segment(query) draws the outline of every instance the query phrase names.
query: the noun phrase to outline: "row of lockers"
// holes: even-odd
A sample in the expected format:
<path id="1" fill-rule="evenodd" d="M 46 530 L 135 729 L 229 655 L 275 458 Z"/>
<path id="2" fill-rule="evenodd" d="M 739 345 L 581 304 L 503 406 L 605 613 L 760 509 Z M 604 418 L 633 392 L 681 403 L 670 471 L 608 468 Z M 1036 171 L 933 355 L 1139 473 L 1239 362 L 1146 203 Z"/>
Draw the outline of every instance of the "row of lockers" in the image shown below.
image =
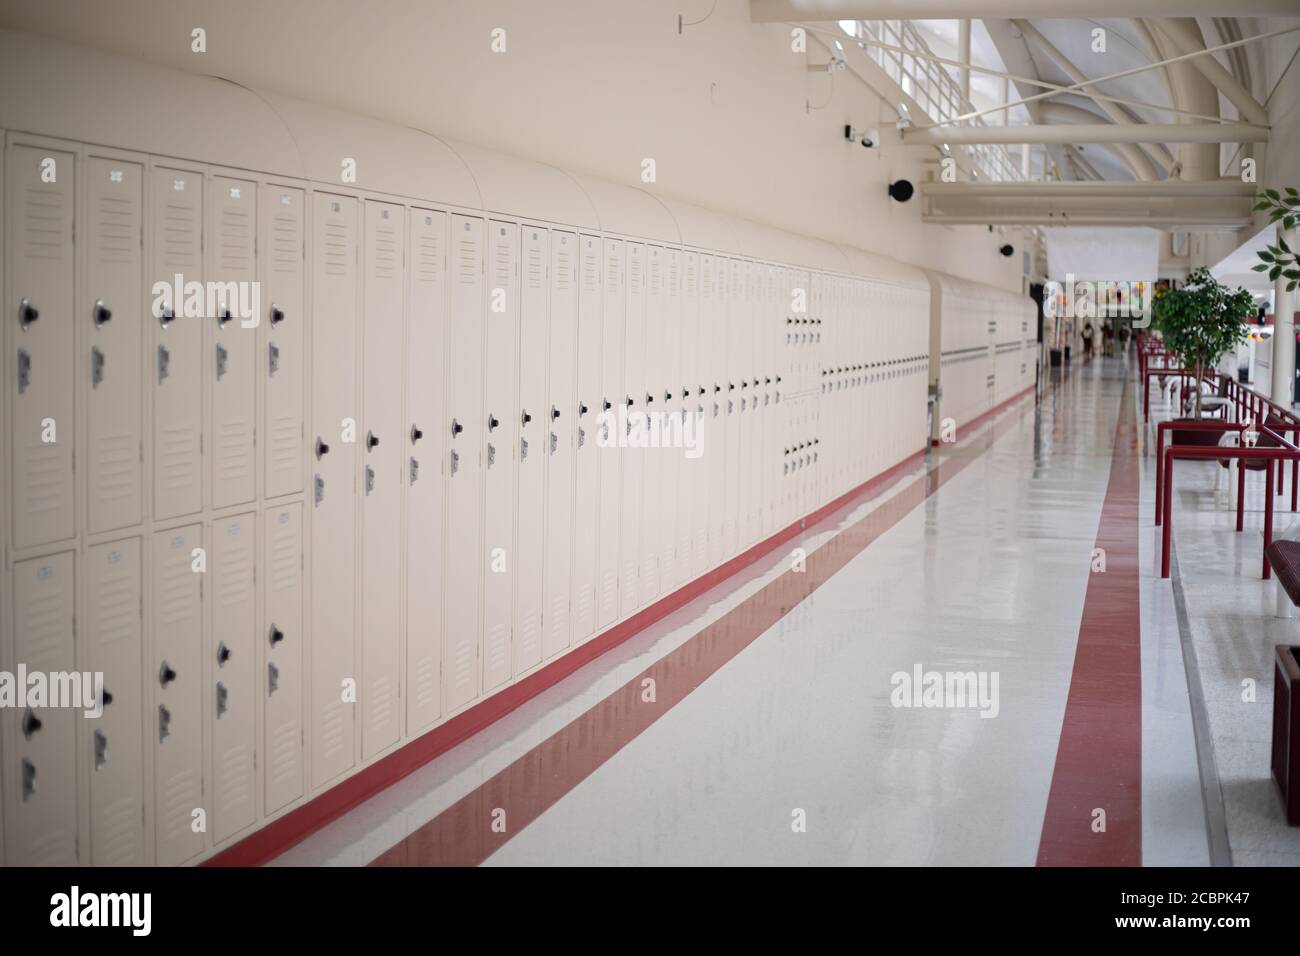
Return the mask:
<path id="1" fill-rule="evenodd" d="M 12 714 L 0 736 L 6 862 L 184 862 L 206 855 L 663 596 L 923 446 L 930 332 L 925 290 L 637 239 L 270 178 L 248 172 L 16 138 L 5 155 L 6 297 L 20 306 L 6 327 L 10 570 L 11 613 L 0 661 L 53 670 L 104 670 L 111 702 L 96 721 L 70 711 Z M 247 328 L 243 310 L 158 304 L 152 290 L 179 277 L 186 282 L 259 283 L 258 322 Z M 636 414 L 660 414 L 687 447 L 638 447 Z M 45 418 L 58 420 L 59 440 L 40 441 Z M 86 449 L 85 475 L 77 473 L 73 448 Z M 50 182 L 41 173 L 51 157 L 61 172 Z"/>

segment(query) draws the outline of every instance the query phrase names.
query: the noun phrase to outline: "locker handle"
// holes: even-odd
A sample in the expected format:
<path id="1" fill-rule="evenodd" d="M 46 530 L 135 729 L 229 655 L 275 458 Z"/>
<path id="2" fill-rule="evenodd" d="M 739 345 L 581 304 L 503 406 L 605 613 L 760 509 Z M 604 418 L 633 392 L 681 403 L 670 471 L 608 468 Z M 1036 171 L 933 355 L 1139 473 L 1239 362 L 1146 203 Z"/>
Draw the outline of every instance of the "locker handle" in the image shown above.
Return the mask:
<path id="1" fill-rule="evenodd" d="M 646 402 L 649 406 L 649 404 L 653 404 L 654 398 L 653 394 L 647 393 L 646 396 Z"/>
<path id="2" fill-rule="evenodd" d="M 285 314 L 275 303 L 271 303 L 269 314 L 272 326 L 278 325 L 285 318 Z"/>
<path id="3" fill-rule="evenodd" d="M 551 410 L 551 419 L 554 421 L 559 419 L 561 414 L 559 409 L 552 405 Z"/>
<path id="4" fill-rule="evenodd" d="M 318 474 L 314 476 L 314 502 L 317 507 L 323 502 L 325 485 L 324 479 Z"/>
<path id="5" fill-rule="evenodd" d="M 23 735 L 25 739 L 30 740 L 32 736 L 42 728 L 43 723 L 29 708 L 25 710 L 22 726 Z"/>
<path id="6" fill-rule="evenodd" d="M 227 373 L 228 357 L 228 350 L 222 345 L 218 343 L 215 348 L 216 366 L 216 377 L 219 381 Z"/>
<path id="7" fill-rule="evenodd" d="M 315 448 L 315 453 L 318 460 L 319 460 L 330 451 L 330 446 L 318 437 Z"/>
<path id="8" fill-rule="evenodd" d="M 664 401 L 669 403 L 672 399 L 672 395 L 670 391 L 665 391 L 664 396 Z"/>
<path id="9" fill-rule="evenodd" d="M 170 729 L 171 713 L 165 705 L 159 705 L 158 709 L 159 715 L 159 743 L 164 742 L 170 735 Z"/>
<path id="10" fill-rule="evenodd" d="M 460 424 L 457 419 L 453 418 L 451 429 L 453 437 L 459 435 L 464 429 L 463 425 Z"/>
<path id="11" fill-rule="evenodd" d="M 459 469 L 459 453 L 454 450 L 452 450 L 450 454 L 450 474 L 454 477 L 457 473 Z"/>
<path id="12" fill-rule="evenodd" d="M 102 299 L 98 299 L 94 304 L 92 310 L 92 317 L 94 325 L 97 329 L 112 319 L 112 312 L 107 307 Z"/>
<path id="13" fill-rule="evenodd" d="M 225 684 L 221 682 L 217 682 L 216 689 L 216 715 L 219 720 L 225 714 L 228 709 L 228 690 Z"/>
<path id="14" fill-rule="evenodd" d="M 410 434 L 412 444 L 413 444 L 423 437 L 423 432 L 417 425 L 412 425 Z"/>
<path id="15" fill-rule="evenodd" d="M 419 462 L 416 458 L 412 457 L 409 460 L 409 484 L 413 485 L 418 479 Z"/>
<path id="16" fill-rule="evenodd" d="M 160 667 L 159 674 L 160 686 L 165 687 L 178 676 L 174 669 L 164 660 Z"/>
<path id="17" fill-rule="evenodd" d="M 158 316 L 160 324 L 164 329 L 175 319 L 175 313 L 173 308 L 168 307 L 161 310 Z"/>
<path id="18" fill-rule="evenodd" d="M 626 400 L 626 405 L 630 408 L 634 406 L 634 401 L 629 395 Z"/>
<path id="19" fill-rule="evenodd" d="M 268 697 L 272 696 L 278 689 L 279 668 L 273 663 L 268 663 Z"/>
<path id="20" fill-rule="evenodd" d="M 108 761 L 107 738 L 103 731 L 97 729 L 94 733 L 93 739 L 94 743 L 94 767 L 95 771 L 99 771 L 106 765 Z"/>
<path id="21" fill-rule="evenodd" d="M 588 407 L 585 403 L 581 402 L 579 404 L 579 415 L 581 416 L 587 414 L 588 410 Z"/>
<path id="22" fill-rule="evenodd" d="M 169 376 L 169 367 L 170 355 L 168 350 L 163 346 L 159 344 L 157 357 L 158 365 L 158 380 L 160 384 Z"/>
<path id="23" fill-rule="evenodd" d="M 489 412 L 488 421 L 488 430 L 492 431 L 501 424 L 498 419 Z"/>
<path id="24" fill-rule="evenodd" d="M 270 630 L 269 639 L 270 645 L 274 647 L 284 640 L 284 633 L 273 623 Z"/>
<path id="25" fill-rule="evenodd" d="M 268 377 L 274 376 L 279 367 L 280 348 L 273 342 L 268 344 Z"/>
<path id="26" fill-rule="evenodd" d="M 607 398 L 603 402 L 603 411 L 609 411 L 612 407 L 612 405 Z"/>
<path id="27" fill-rule="evenodd" d="M 367 465 L 365 469 L 365 494 L 368 495 L 372 493 L 375 487 L 375 471 L 372 466 Z"/>
<path id="28" fill-rule="evenodd" d="M 22 298 L 20 301 L 18 315 L 21 329 L 25 331 L 27 327 L 38 320 L 40 315 L 39 311 L 34 307 L 28 298 Z"/>
<path id="29" fill-rule="evenodd" d="M 227 306 L 219 312 L 217 317 L 218 327 L 221 328 L 233 319 L 233 315 L 231 311 Z"/>
<path id="30" fill-rule="evenodd" d="M 103 352 L 97 347 L 92 347 L 92 388 L 96 388 L 103 381 L 103 372 L 105 364 L 105 357 Z"/>
<path id="31" fill-rule="evenodd" d="M 377 447 L 379 444 L 379 439 L 372 431 L 368 431 L 367 434 L 366 445 L 368 450 Z"/>
<path id="32" fill-rule="evenodd" d="M 114 699 L 112 694 L 105 689 L 102 693 L 102 703 L 105 707 L 111 704 Z"/>
<path id="33" fill-rule="evenodd" d="M 231 658 L 232 652 L 228 646 L 223 641 L 219 643 L 217 654 L 217 661 L 219 666 L 224 667 L 225 663 Z"/>
<path id="34" fill-rule="evenodd" d="M 524 409 L 521 414 L 521 425 L 525 426 L 532 421 L 532 416 Z"/>
<path id="35" fill-rule="evenodd" d="M 22 775 L 22 798 L 23 802 L 28 802 L 35 793 L 36 785 L 36 767 L 29 759 L 23 758 L 21 765 Z"/>
<path id="36" fill-rule="evenodd" d="M 700 386 L 698 391 L 698 395 L 702 396 L 706 393 L 706 389 L 704 386 Z"/>
<path id="37" fill-rule="evenodd" d="M 31 377 L 31 358 L 29 353 L 24 349 L 20 348 L 17 352 L 17 382 L 19 394 L 23 394 L 30 385 Z"/>

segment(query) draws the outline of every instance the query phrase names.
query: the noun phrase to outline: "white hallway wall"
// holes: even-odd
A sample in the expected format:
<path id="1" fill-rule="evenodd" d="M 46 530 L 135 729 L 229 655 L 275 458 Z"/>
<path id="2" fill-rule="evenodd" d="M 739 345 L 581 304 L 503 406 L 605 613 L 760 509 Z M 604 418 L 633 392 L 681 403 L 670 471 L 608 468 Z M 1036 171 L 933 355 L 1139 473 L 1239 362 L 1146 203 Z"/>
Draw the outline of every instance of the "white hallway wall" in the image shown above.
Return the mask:
<path id="1" fill-rule="evenodd" d="M 379 5 L 349 0 L 71 0 L 0 0 L 0 26 L 46 34 L 189 71 L 216 75 L 583 172 L 813 236 L 837 241 L 1019 292 L 1021 256 L 1001 257 L 996 249 L 1007 240 L 981 228 L 922 225 L 919 201 L 900 206 L 886 196 L 887 182 L 902 177 L 920 183 L 935 150 L 892 143 L 894 112 L 853 76 L 808 73 L 806 63 L 825 58 L 810 41 L 811 55 L 791 53 L 789 27 L 750 23 L 747 0 L 720 0 L 708 20 L 677 33 L 678 13 L 688 22 L 705 16 L 712 0 L 389 0 Z M 843 142 L 844 124 L 880 128 L 887 142 L 873 152 Z M 196 26 L 207 30 L 207 53 L 193 54 L 189 37 Z M 657 183 L 641 183 L 642 159 L 656 161 Z M 491 52 L 491 31 L 506 29 L 506 53 Z"/>

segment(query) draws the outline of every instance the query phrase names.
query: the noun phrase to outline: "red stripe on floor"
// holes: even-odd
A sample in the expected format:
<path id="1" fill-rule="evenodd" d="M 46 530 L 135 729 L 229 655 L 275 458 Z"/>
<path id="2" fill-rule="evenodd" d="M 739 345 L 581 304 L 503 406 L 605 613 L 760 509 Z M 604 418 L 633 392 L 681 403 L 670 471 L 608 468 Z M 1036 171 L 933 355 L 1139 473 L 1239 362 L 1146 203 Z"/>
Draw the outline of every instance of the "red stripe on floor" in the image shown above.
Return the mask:
<path id="1" fill-rule="evenodd" d="M 807 556 L 804 572 L 787 571 L 527 753 L 374 860 L 373 866 L 474 866 L 496 851 L 792 610 L 880 536 L 962 470 L 997 439 L 1004 421 L 997 421 L 975 445 L 961 445 L 937 465 Z M 648 700 L 646 680 L 653 680 L 654 701 Z M 966 435 L 975 429 L 979 420 L 964 425 Z"/>
<path id="2" fill-rule="evenodd" d="M 1037 862 L 1041 866 L 1137 866 L 1141 864 L 1141 690 L 1138 507 L 1140 481 L 1136 426 L 1131 391 L 1126 373 L 1115 434 L 1109 479 L 1094 547 L 1105 550 L 1105 572 L 1090 572 L 1058 752 L 1044 819 Z M 1104 830 L 1099 829 L 1099 811 L 1104 811 Z"/>

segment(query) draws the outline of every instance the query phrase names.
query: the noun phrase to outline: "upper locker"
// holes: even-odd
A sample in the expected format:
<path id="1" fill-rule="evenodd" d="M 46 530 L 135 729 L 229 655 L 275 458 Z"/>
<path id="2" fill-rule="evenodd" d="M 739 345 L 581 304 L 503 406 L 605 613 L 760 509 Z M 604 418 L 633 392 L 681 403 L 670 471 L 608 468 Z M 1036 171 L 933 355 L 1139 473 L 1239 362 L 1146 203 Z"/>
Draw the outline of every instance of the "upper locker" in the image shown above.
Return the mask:
<path id="1" fill-rule="evenodd" d="M 10 145 L 5 162 L 9 296 L 13 309 L 6 308 L 6 332 L 11 364 L 10 386 L 9 459 L 12 472 L 12 542 L 17 549 L 71 538 L 75 531 L 73 464 L 74 434 L 74 266 L 73 231 L 76 171 L 74 156 L 69 152 L 27 145 Z"/>
<path id="2" fill-rule="evenodd" d="M 266 345 L 262 365 L 265 377 L 263 414 L 262 418 L 264 495 L 270 499 L 302 491 L 305 454 L 304 403 L 306 328 L 305 299 L 305 192 L 301 188 L 273 183 L 263 185 L 259 196 L 261 311 L 260 332 Z"/>

